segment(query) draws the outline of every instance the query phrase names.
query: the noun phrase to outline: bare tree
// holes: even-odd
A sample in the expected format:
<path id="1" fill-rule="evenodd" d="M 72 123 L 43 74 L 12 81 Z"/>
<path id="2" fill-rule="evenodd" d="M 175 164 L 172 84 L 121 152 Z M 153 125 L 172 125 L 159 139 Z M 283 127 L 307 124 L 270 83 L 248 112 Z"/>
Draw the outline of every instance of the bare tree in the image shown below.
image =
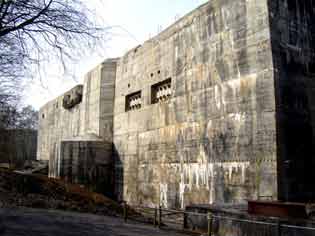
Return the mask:
<path id="1" fill-rule="evenodd" d="M 97 26 L 92 13 L 80 0 L 0 0 L 0 87 L 7 87 L 8 89 L 18 83 L 21 78 L 28 76 L 30 65 L 41 65 L 41 63 L 46 63 L 54 58 L 58 58 L 65 68 L 67 60 L 77 58 L 82 52 L 84 48 L 92 48 L 98 43 L 102 43 L 107 31 L 106 28 Z"/>
<path id="2" fill-rule="evenodd" d="M 5 144 L 12 139 L 7 138 L 11 131 L 15 138 L 16 134 L 11 130 L 34 129 L 36 125 L 37 113 L 30 107 L 19 109 L 20 90 L 23 90 L 22 82 L 24 78 L 31 78 L 33 73 L 34 65 L 40 71 L 43 66 L 52 63 L 60 62 L 64 69 L 70 60 L 78 59 L 96 47 L 100 47 L 107 37 L 109 28 L 98 26 L 92 12 L 79 0 L 0 0 L 0 139 L 0 160 L 5 154 L 12 155 L 15 153 Z M 11 162 L 15 158 L 9 158 Z"/>
<path id="3" fill-rule="evenodd" d="M 38 111 L 35 110 L 32 106 L 28 105 L 17 111 L 17 116 L 15 120 L 15 125 L 11 128 L 20 129 L 24 129 L 37 130 L 38 126 Z"/>
<path id="4" fill-rule="evenodd" d="M 17 98 L 14 96 L 9 95 L 5 94 L 0 94 L 0 135 L 2 135 L 1 131 L 8 129 L 16 125 L 17 117 L 18 117 L 17 104 L 16 105 Z"/>
<path id="5" fill-rule="evenodd" d="M 0 163 L 9 163 L 11 167 L 22 166 L 26 160 L 34 160 L 36 157 L 36 140 L 37 132 L 38 116 L 38 112 L 34 110 L 34 108 L 30 106 L 20 107 L 15 104 L 11 102 L 12 98 L 3 99 L 3 103 L 0 102 Z"/>

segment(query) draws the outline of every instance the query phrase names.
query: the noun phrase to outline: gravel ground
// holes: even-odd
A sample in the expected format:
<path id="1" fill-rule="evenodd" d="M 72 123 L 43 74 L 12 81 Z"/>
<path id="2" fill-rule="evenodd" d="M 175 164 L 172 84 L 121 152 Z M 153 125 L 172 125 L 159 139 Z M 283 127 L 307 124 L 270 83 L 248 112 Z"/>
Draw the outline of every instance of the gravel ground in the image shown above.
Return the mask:
<path id="1" fill-rule="evenodd" d="M 68 212 L 53 210 L 45 210 L 25 208 L 18 208 L 14 209 L 4 208 L 0 208 L 0 235 L 7 236 L 128 236 L 168 236 L 170 235 L 175 236 L 186 235 L 183 234 L 156 229 L 151 225 L 147 225 L 131 221 L 124 223 L 122 219 L 117 217 L 103 216 L 98 215 Z"/>

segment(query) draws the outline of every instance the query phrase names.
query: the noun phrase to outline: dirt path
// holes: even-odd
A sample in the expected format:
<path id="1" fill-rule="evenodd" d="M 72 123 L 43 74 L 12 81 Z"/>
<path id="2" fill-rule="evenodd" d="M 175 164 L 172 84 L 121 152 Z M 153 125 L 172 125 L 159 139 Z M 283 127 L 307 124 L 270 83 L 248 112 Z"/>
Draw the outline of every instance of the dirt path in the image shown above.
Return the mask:
<path id="1" fill-rule="evenodd" d="M 83 214 L 49 210 L 27 209 L 6 209 L 0 208 L 0 218 L 1 222 L 0 227 L 0 235 L 3 236 L 128 236 L 170 236 L 168 235 L 177 236 L 185 235 L 181 234 L 159 230 L 150 225 L 146 225 L 129 221 L 125 224 L 122 219 L 113 217 L 93 215 L 91 214 Z"/>

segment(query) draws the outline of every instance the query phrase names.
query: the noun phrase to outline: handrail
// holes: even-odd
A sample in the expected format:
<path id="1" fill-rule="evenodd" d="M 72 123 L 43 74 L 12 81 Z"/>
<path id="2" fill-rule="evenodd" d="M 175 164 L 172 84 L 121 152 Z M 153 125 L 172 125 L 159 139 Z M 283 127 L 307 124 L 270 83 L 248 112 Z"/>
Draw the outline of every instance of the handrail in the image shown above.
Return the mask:
<path id="1" fill-rule="evenodd" d="M 315 227 L 300 226 L 296 225 L 284 224 L 281 223 L 280 218 L 278 218 L 278 222 L 274 223 L 270 222 L 255 220 L 251 220 L 239 218 L 217 215 L 210 212 L 206 213 L 202 213 L 189 211 L 180 210 L 168 209 L 160 207 L 156 207 L 136 206 L 132 206 L 133 208 L 143 210 L 147 209 L 152 210 L 153 210 L 154 218 L 154 225 L 158 224 L 160 228 L 162 224 L 162 215 L 166 216 L 178 214 L 182 214 L 184 217 L 184 228 L 186 223 L 185 221 L 186 221 L 185 217 L 188 215 L 200 216 L 207 217 L 208 223 L 208 235 L 211 235 L 212 227 L 212 220 L 215 219 L 220 219 L 231 220 L 239 222 L 243 222 L 264 225 L 268 225 L 278 227 L 278 231 L 281 235 L 281 229 L 282 227 L 295 229 L 302 230 L 310 230 L 315 231 Z M 175 214 L 163 214 L 163 212 L 173 213 Z M 124 216 L 125 220 L 128 216 Z M 128 204 L 123 205 L 126 207 L 127 205 Z M 127 215 L 127 211 L 123 211 L 126 212 Z M 176 221 L 171 221 L 174 222 Z"/>
<path id="2" fill-rule="evenodd" d="M 315 231 L 315 228 L 303 226 L 298 226 L 283 224 L 281 224 L 282 227 L 291 228 L 300 229 L 311 230 Z"/>
<path id="3" fill-rule="evenodd" d="M 232 220 L 233 220 L 241 222 L 252 223 L 256 224 L 269 225 L 276 226 L 279 224 L 277 223 L 273 223 L 261 221 L 249 220 L 237 218 L 230 217 L 220 216 L 214 215 L 211 217 L 221 219 Z"/>

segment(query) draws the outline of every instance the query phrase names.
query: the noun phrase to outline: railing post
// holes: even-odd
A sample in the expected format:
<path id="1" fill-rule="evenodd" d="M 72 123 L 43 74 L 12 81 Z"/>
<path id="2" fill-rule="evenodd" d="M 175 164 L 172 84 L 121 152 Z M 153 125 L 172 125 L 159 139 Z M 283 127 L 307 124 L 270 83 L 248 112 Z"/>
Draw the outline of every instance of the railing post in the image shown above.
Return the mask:
<path id="1" fill-rule="evenodd" d="M 281 236 L 281 222 L 279 219 L 277 222 L 277 236 Z"/>
<path id="2" fill-rule="evenodd" d="M 183 229 L 186 229 L 187 227 L 187 215 L 184 209 L 183 214 Z"/>
<path id="3" fill-rule="evenodd" d="M 162 220 L 162 208 L 160 204 L 159 209 L 159 214 L 158 227 L 161 228 Z"/>
<path id="4" fill-rule="evenodd" d="M 154 209 L 154 227 L 158 226 L 157 225 L 157 218 L 158 210 L 156 206 Z"/>
<path id="5" fill-rule="evenodd" d="M 208 212 L 207 218 L 208 222 L 208 234 L 206 235 L 211 236 L 212 234 L 212 217 L 211 212 Z"/>
<path id="6" fill-rule="evenodd" d="M 127 222 L 127 203 L 128 202 L 124 201 L 123 213 L 124 221 L 125 222 Z"/>

